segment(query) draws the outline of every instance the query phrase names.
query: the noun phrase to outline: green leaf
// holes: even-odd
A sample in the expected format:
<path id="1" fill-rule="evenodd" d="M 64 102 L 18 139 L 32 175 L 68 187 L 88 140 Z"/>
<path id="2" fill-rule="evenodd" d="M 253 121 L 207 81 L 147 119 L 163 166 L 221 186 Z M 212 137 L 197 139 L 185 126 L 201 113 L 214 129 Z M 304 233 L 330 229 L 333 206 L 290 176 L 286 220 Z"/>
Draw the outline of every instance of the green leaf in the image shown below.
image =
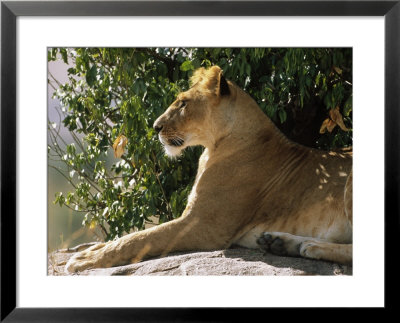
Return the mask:
<path id="1" fill-rule="evenodd" d="M 61 206 L 65 203 L 65 197 L 64 197 L 62 192 L 57 192 L 55 195 L 55 201 L 52 203 L 56 204 L 60 204 L 58 205 Z"/>
<path id="2" fill-rule="evenodd" d="M 180 70 L 186 72 L 191 70 L 195 70 L 193 69 L 195 68 L 192 62 L 190 61 L 186 61 L 182 63 L 180 67 Z"/>
<path id="3" fill-rule="evenodd" d="M 285 110 L 281 109 L 278 112 L 281 124 L 282 123 L 284 123 L 285 122 L 287 118 L 287 114 Z"/>
<path id="4" fill-rule="evenodd" d="M 65 64 L 68 64 L 68 57 L 67 50 L 64 48 L 60 48 L 60 53 Z"/>
<path id="5" fill-rule="evenodd" d="M 86 81 L 88 84 L 88 85 L 92 87 L 96 81 L 97 71 L 96 65 L 92 65 L 92 66 L 89 70 L 86 75 Z"/>

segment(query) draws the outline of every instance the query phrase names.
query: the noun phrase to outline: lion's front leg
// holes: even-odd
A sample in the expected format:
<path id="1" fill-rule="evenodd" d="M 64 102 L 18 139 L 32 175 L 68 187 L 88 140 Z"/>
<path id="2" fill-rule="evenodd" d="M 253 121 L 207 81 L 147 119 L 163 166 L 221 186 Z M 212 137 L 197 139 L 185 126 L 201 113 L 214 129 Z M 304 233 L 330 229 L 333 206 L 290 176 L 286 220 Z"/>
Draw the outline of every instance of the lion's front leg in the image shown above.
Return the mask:
<path id="1" fill-rule="evenodd" d="M 228 247 L 226 239 L 211 229 L 206 227 L 197 217 L 186 216 L 161 225 L 142 231 L 130 234 L 110 242 L 98 244 L 76 254 L 67 262 L 66 271 L 74 273 L 85 269 L 110 267 L 115 266 L 138 262 L 146 258 L 154 256 L 165 255 L 174 251 L 199 250 L 209 250 Z"/>

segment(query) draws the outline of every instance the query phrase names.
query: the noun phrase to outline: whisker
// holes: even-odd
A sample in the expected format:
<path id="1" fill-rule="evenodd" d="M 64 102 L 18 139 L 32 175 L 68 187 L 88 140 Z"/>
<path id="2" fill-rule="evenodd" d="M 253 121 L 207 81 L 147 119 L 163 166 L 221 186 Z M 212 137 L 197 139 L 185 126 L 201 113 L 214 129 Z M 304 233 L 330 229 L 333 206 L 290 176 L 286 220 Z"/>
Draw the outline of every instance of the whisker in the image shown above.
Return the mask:
<path id="1" fill-rule="evenodd" d="M 184 142 L 184 140 L 178 137 L 177 137 L 170 139 L 170 143 L 174 146 L 182 146 Z"/>

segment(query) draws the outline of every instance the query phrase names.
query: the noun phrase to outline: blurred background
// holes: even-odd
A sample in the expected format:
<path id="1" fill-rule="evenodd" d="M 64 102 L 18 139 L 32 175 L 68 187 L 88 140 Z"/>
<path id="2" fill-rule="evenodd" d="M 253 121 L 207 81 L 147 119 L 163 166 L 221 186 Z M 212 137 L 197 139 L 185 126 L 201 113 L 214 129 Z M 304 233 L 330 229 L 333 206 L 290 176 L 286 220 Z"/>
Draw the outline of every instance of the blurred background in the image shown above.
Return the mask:
<path id="1" fill-rule="evenodd" d="M 85 216 L 80 212 L 54 204 L 55 196 L 57 192 L 66 192 L 72 189 L 72 186 L 61 173 L 54 168 L 57 167 L 66 174 L 67 170 L 63 162 L 52 161 L 51 165 L 54 167 L 48 167 L 48 251 L 52 251 L 74 246 L 82 243 L 103 240 L 99 233 L 95 228 L 91 229 L 81 224 Z M 66 142 L 73 142 L 69 130 L 60 123 L 60 112 L 61 106 L 60 102 L 57 98 L 53 97 L 53 93 L 60 87 L 56 80 L 61 83 L 68 83 L 68 75 L 67 71 L 71 64 L 67 64 L 62 60 L 48 61 L 48 118 L 50 123 L 54 125 L 60 126 L 60 134 Z M 47 140 L 50 141 L 50 135 Z"/>

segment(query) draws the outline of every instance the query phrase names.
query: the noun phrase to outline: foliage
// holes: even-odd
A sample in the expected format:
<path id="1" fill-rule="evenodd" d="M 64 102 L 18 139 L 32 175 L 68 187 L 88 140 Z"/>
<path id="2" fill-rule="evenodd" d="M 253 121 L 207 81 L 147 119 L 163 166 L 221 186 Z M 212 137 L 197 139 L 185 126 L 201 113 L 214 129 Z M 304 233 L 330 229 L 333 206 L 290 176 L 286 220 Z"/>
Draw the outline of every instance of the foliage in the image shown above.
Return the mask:
<path id="1" fill-rule="evenodd" d="M 197 169 L 197 160 L 203 148 L 197 147 L 187 150 L 175 161 L 166 158 L 152 125 L 156 118 L 163 113 L 179 92 L 189 88 L 188 80 L 194 69 L 203 66 L 220 65 L 226 78 L 235 82 L 249 93 L 259 104 L 262 109 L 289 138 L 315 147 L 327 149 L 338 148 L 351 145 L 352 111 L 352 49 L 328 48 L 309 49 L 305 48 L 105 48 L 53 48 L 48 51 L 48 61 L 60 59 L 69 64 L 68 75 L 69 81 L 55 89 L 54 96 L 61 101 L 59 124 L 49 123 L 49 141 L 48 152 L 51 166 L 59 171 L 71 184 L 73 189 L 67 193 L 58 193 L 54 202 L 85 213 L 84 225 L 101 227 L 107 241 L 135 229 L 141 229 L 157 215 L 160 223 L 179 217 L 182 213 Z M 346 128 L 338 127 L 330 118 L 334 109 L 343 119 Z M 60 136 L 61 123 L 70 131 L 73 141 L 68 143 Z M 325 118 L 331 125 L 322 135 L 319 130 Z M 112 145 L 122 144 L 119 154 L 112 156 Z M 65 165 L 64 169 L 59 166 L 59 161 Z M 49 81 L 56 78 L 49 74 Z"/>

